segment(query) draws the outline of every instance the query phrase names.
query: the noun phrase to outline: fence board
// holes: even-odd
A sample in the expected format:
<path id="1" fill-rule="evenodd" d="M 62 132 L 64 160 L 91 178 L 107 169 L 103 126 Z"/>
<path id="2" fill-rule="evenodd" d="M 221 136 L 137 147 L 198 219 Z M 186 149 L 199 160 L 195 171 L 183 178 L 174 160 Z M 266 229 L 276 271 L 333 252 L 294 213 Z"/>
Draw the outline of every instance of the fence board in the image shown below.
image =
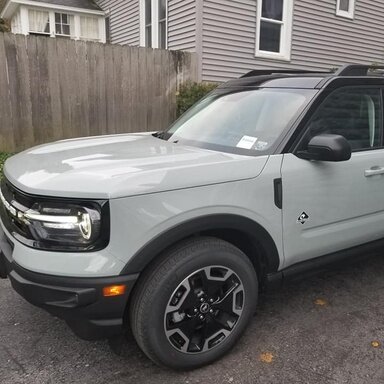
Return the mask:
<path id="1" fill-rule="evenodd" d="M 60 77 L 61 73 L 57 64 L 58 56 L 57 45 L 55 39 L 48 39 L 47 52 L 48 57 L 55 57 L 57 60 L 48 60 L 49 85 L 49 89 L 51 97 L 51 109 L 52 117 L 51 126 L 52 134 L 53 138 L 60 138 L 64 137 L 62 119 L 62 104 L 61 100 Z M 28 69 L 23 70 L 27 73 Z"/>
<path id="2" fill-rule="evenodd" d="M 176 116 L 176 91 L 181 82 L 189 80 L 197 81 L 195 54 L 116 45 L 112 45 L 33 36 L 25 36 L 0 33 L 0 151 L 19 151 L 34 145 L 54 140 L 91 135 L 158 130 L 166 128 Z"/>
<path id="3" fill-rule="evenodd" d="M 8 79 L 8 68 L 7 59 L 4 42 L 4 36 L 0 33 L 0 118 L 0 146 L 6 150 L 12 150 L 15 146 L 13 135 L 12 124 L 12 112 L 11 105 L 9 84 Z"/>

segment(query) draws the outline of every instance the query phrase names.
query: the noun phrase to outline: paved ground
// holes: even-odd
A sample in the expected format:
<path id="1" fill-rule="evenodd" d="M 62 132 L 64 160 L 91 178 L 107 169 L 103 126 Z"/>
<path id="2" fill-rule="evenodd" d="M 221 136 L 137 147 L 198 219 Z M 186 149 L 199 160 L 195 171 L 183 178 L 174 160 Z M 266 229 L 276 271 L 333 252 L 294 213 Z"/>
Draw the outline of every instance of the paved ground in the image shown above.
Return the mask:
<path id="1" fill-rule="evenodd" d="M 125 344 L 119 356 L 112 352 L 107 342 L 85 342 L 77 339 L 63 323 L 25 302 L 12 291 L 8 281 L 0 281 L 0 384 L 26 383 L 30 384 L 63 383 L 100 384 L 137 383 L 180 384 L 207 383 L 211 384 L 234 383 L 292 384 L 297 383 L 384 383 L 384 346 L 373 347 L 372 342 L 384 343 L 384 257 L 376 256 L 367 262 L 349 267 L 341 271 L 331 271 L 288 286 L 263 298 L 258 311 L 248 331 L 233 351 L 219 362 L 199 370 L 183 373 L 176 373 L 158 368 L 144 357 L 133 342 Z"/>

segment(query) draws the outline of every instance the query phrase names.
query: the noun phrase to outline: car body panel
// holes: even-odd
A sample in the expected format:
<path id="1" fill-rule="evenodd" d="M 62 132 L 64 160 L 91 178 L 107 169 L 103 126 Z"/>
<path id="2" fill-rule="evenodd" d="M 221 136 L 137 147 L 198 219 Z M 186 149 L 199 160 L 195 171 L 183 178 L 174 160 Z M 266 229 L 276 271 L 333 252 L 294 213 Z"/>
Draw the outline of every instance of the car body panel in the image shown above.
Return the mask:
<path id="1" fill-rule="evenodd" d="M 201 186 L 251 178 L 258 176 L 264 167 L 268 157 L 264 156 L 256 157 L 239 155 L 180 145 L 153 137 L 150 133 L 92 137 L 61 141 L 36 147 L 14 156 L 7 160 L 4 171 L 9 182 L 24 192 L 37 195 L 76 198 L 109 199 Z"/>
<path id="2" fill-rule="evenodd" d="M 274 205 L 273 192 L 274 184 L 273 180 L 280 177 L 280 171 L 282 155 L 274 155 L 269 157 L 261 175 L 251 179 L 183 189 L 183 191 L 178 190 L 113 199 L 110 202 L 111 227 L 109 245 L 103 251 L 78 253 L 50 252 L 32 249 L 15 241 L 14 258 L 19 265 L 31 271 L 62 276 L 109 276 L 118 275 L 129 262 L 133 256 L 156 236 L 184 223 L 193 218 L 218 214 L 231 214 L 248 218 L 259 224 L 270 234 L 274 241 L 279 253 L 282 258 L 281 210 Z M 260 159 L 256 157 L 250 157 L 248 166 L 253 169 L 257 169 Z M 133 274 L 139 271 L 128 271 Z"/>
<path id="3" fill-rule="evenodd" d="M 285 267 L 313 258 L 383 238 L 384 228 L 384 179 L 382 175 L 370 177 L 365 177 L 365 171 L 375 167 L 384 167 L 384 148 L 353 153 L 350 161 L 340 162 L 332 162 L 310 161 L 301 159 L 292 154 L 285 154 L 282 165 L 283 193 L 283 215 Z M 303 212 L 309 217 L 302 223 L 297 220 Z"/>
<path id="4" fill-rule="evenodd" d="M 119 275 L 120 271 L 124 268 L 124 263 L 109 252 L 108 247 L 102 251 L 94 252 L 68 252 L 46 251 L 32 248 L 25 245 L 16 240 L 7 230 L 0 219 L 1 228 L 9 240 L 12 239 L 13 247 L 12 256 L 12 260 L 23 268 L 37 273 L 60 276 L 85 277 L 106 277 Z"/>

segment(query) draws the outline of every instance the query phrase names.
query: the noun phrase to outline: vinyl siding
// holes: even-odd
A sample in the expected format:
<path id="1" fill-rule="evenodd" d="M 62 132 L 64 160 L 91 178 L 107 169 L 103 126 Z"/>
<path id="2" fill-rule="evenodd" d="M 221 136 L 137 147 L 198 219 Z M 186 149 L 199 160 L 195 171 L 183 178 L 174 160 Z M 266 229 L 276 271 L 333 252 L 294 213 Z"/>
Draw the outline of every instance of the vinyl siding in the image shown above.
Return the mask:
<path id="1" fill-rule="evenodd" d="M 168 0 L 168 49 L 176 50 L 196 51 L 196 37 L 197 33 L 196 28 L 196 0 Z"/>
<path id="2" fill-rule="evenodd" d="M 140 45 L 140 4 L 139 0 L 98 0 L 97 4 L 106 12 L 110 11 L 111 42 L 121 44 Z M 196 0 L 168 0 L 168 48 L 172 50 L 178 50 L 195 51 L 196 43 Z"/>
<path id="3" fill-rule="evenodd" d="M 346 63 L 384 63 L 384 2 L 373 2 L 369 0 L 357 0 L 355 8 L 355 16 L 353 20 L 336 16 L 336 0 L 294 0 L 294 11 L 291 56 L 291 61 L 274 61 L 255 57 L 256 31 L 256 0 L 205 0 L 203 11 L 202 44 L 202 79 L 209 81 L 224 81 L 241 75 L 252 69 L 271 68 L 277 69 L 283 68 L 327 69 Z"/>
<path id="4" fill-rule="evenodd" d="M 115 44 L 125 44 L 137 46 L 140 44 L 140 23 L 139 0 L 98 0 L 97 3 L 105 12 L 109 11 L 110 19 L 110 32 L 111 42 Z"/>

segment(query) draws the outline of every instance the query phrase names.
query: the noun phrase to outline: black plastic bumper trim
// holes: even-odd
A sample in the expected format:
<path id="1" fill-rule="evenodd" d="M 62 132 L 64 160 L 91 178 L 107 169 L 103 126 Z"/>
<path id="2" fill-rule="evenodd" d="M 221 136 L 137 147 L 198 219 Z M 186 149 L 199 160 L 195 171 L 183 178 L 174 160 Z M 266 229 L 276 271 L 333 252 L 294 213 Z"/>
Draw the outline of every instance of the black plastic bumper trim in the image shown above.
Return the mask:
<path id="1" fill-rule="evenodd" d="M 65 320 L 74 332 L 81 338 L 88 340 L 92 340 L 114 336 L 123 332 L 123 321 L 126 307 L 130 293 L 138 277 L 138 274 L 91 278 L 70 277 L 46 275 L 27 270 L 16 263 L 12 260 L 12 248 L 3 232 L 0 228 L 0 274 L 8 276 L 15 291 L 32 304 L 42 308 L 55 316 Z M 102 291 L 105 286 L 126 284 L 126 290 L 124 295 L 112 297 L 104 297 Z"/>

